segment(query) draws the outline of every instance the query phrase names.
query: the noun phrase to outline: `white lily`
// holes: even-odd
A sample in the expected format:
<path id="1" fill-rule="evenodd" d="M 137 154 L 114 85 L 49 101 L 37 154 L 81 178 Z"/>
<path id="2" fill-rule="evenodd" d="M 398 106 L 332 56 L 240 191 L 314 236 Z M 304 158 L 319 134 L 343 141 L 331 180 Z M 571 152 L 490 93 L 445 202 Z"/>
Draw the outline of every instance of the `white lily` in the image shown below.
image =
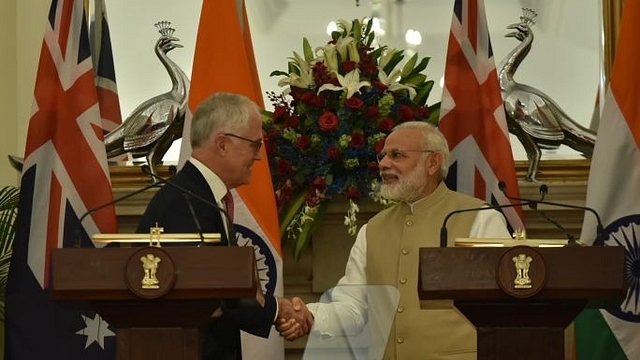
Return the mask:
<path id="1" fill-rule="evenodd" d="M 378 77 L 381 83 L 385 84 L 391 92 L 403 89 L 408 90 L 410 99 L 413 99 L 417 93 L 412 84 L 407 85 L 399 83 L 401 71 L 400 69 L 393 70 L 390 75 L 387 75 L 381 68 L 378 73 Z"/>
<path id="2" fill-rule="evenodd" d="M 340 55 L 343 60 L 349 59 L 356 62 L 359 62 L 359 55 L 357 52 L 357 48 L 354 37 L 347 36 L 349 37 L 342 37 L 338 38 L 336 42 L 335 47 L 337 51 Z M 353 56 L 355 52 L 355 57 Z"/>
<path id="3" fill-rule="evenodd" d="M 338 66 L 339 68 L 337 52 L 336 48 L 334 44 L 329 44 L 325 46 L 317 48 L 316 52 L 321 54 L 320 59 L 324 60 L 324 63 L 328 70 L 332 72 L 338 72 Z"/>
<path id="4" fill-rule="evenodd" d="M 318 93 L 322 92 L 323 90 L 340 91 L 344 90 L 347 93 L 346 98 L 348 99 L 356 93 L 360 93 L 360 88 L 367 86 L 371 86 L 370 82 L 366 81 L 360 81 L 360 73 L 358 69 L 356 69 L 343 76 L 337 73 L 336 73 L 338 81 L 341 86 L 337 86 L 333 84 L 324 84 L 319 88 Z"/>
<path id="5" fill-rule="evenodd" d="M 342 30 L 342 32 L 347 34 L 351 33 L 352 26 L 352 22 L 348 21 L 347 21 L 344 19 L 339 19 L 338 21 L 337 19 L 337 24 L 338 28 Z"/>
<path id="6" fill-rule="evenodd" d="M 314 84 L 312 71 L 311 68 L 311 64 L 306 61 L 298 54 L 294 51 L 294 56 L 290 58 L 299 70 L 300 74 L 291 73 L 289 77 L 286 77 L 279 80 L 278 86 L 284 87 L 289 85 L 302 88 L 309 88 Z"/>

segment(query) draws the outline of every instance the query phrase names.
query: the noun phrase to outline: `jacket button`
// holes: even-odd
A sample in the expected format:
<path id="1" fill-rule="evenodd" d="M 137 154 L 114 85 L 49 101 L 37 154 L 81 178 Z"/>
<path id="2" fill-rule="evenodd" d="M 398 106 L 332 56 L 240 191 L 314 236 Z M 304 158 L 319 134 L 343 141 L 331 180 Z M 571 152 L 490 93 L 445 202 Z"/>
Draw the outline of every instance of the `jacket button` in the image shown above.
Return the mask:
<path id="1" fill-rule="evenodd" d="M 407 280 L 406 278 L 400 278 L 399 282 L 401 283 L 399 284 L 406 284 Z"/>
<path id="2" fill-rule="evenodd" d="M 404 338 L 402 337 L 398 337 L 397 339 L 397 343 L 400 344 L 402 344 L 404 342 Z"/>

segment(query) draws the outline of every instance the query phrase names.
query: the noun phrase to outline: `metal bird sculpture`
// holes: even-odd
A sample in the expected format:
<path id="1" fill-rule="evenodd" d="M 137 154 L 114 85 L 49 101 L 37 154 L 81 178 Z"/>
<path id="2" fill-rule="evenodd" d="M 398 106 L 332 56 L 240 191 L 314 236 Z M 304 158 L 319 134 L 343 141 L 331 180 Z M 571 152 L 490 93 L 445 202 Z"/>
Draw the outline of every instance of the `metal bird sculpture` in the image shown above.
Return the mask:
<path id="1" fill-rule="evenodd" d="M 534 23 L 534 19 L 537 15 L 533 10 L 525 8 L 519 22 L 506 27 L 515 30 L 504 36 L 517 38 L 521 43 L 504 58 L 499 67 L 499 79 L 509 132 L 515 135 L 523 145 L 529 162 L 527 174 L 525 180 L 534 182 L 543 149 L 555 149 L 564 144 L 577 151 L 586 157 L 591 157 L 596 138 L 596 133 L 582 126 L 567 115 L 558 104 L 547 95 L 539 90 L 530 86 L 516 82 L 513 77 L 518 67 L 530 51 L 534 36 L 530 28 Z"/>
<path id="2" fill-rule="evenodd" d="M 161 21 L 155 24 L 161 35 L 155 45 L 155 53 L 168 72 L 172 82 L 172 87 L 170 91 L 148 99 L 138 106 L 125 120 L 119 127 L 105 135 L 104 140 L 108 159 L 128 153 L 135 157 L 145 157 L 151 172 L 156 175 L 157 167 L 173 142 L 181 137 L 188 104 L 188 94 L 190 81 L 184 73 L 167 55 L 170 50 L 183 47 L 176 42 L 180 40 L 173 36 L 175 29 L 170 27 L 170 21 Z"/>

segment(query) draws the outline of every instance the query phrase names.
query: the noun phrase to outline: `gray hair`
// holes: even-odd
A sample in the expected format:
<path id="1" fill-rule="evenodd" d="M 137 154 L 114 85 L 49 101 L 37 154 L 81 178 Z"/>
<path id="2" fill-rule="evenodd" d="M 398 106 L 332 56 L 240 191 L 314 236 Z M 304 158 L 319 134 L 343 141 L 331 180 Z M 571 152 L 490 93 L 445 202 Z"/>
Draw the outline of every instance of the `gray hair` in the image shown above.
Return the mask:
<path id="1" fill-rule="evenodd" d="M 195 149 L 199 147 L 213 134 L 221 132 L 234 132 L 239 131 L 247 127 L 251 114 L 255 111 L 260 111 L 259 107 L 250 99 L 242 95 L 227 93 L 221 91 L 210 96 L 200 103 L 193 115 L 191 122 L 190 137 L 191 135 L 191 146 Z"/>
<path id="2" fill-rule="evenodd" d="M 423 150 L 431 150 L 441 154 L 443 159 L 439 174 L 441 179 L 445 179 L 447 177 L 449 168 L 449 157 L 450 157 L 448 144 L 446 139 L 437 127 L 427 122 L 419 121 L 409 121 L 399 124 L 393 128 L 392 132 L 401 129 L 415 129 L 420 131 L 423 135 L 423 143 L 420 145 Z"/>

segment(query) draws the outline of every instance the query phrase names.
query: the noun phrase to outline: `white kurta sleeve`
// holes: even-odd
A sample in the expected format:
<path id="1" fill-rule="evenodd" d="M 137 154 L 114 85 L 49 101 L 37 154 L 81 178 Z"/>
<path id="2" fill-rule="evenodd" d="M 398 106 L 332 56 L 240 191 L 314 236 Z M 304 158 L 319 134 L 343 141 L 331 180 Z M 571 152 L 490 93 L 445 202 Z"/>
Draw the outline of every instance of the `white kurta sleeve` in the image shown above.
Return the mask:
<path id="1" fill-rule="evenodd" d="M 502 214 L 496 210 L 488 210 L 484 211 L 478 211 L 470 230 L 469 238 L 494 238 L 503 239 L 512 237 L 508 230 L 506 220 Z"/>
<path id="2" fill-rule="evenodd" d="M 345 273 L 336 286 L 324 293 L 319 303 L 306 304 L 314 316 L 314 325 L 312 331 L 321 335 L 331 336 L 352 335 L 359 333 L 367 320 L 367 295 L 366 286 L 367 282 L 366 275 L 366 223 L 360 230 L 353 246 L 345 269 Z"/>

